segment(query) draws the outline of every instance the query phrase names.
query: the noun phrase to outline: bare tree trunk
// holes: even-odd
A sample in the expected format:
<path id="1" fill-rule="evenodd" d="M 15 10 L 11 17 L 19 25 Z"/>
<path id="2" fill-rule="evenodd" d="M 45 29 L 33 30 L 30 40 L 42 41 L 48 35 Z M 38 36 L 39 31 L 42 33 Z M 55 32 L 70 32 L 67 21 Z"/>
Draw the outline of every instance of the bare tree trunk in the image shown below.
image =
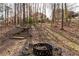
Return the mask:
<path id="1" fill-rule="evenodd" d="M 9 25 L 9 18 L 8 20 L 9 13 L 9 9 L 7 9 L 7 25 Z"/>
<path id="2" fill-rule="evenodd" d="M 41 16 L 41 27 L 42 29 L 42 24 L 43 20 L 43 18 L 42 20 L 43 16 Z M 41 8 L 41 14 L 42 12 L 42 6 Z M 41 4 L 42 4 L 42 3 L 41 2 Z"/>
<path id="3" fill-rule="evenodd" d="M 19 9 L 19 2 L 16 7 L 17 7 L 17 26 L 19 23 L 19 12 L 20 14 Z"/>
<path id="4" fill-rule="evenodd" d="M 52 20 L 54 24 L 55 19 L 55 15 L 56 3 L 54 3 L 53 15 L 53 19 Z"/>
<path id="5" fill-rule="evenodd" d="M 36 21 L 37 17 L 36 14 L 36 8 L 37 10 L 36 6 L 36 2 L 35 4 L 35 13 L 34 17 L 35 23 L 36 25 Z"/>
<path id="6" fill-rule="evenodd" d="M 22 7 L 20 2 L 20 9 L 19 7 L 20 11 L 19 15 L 20 13 L 19 17 L 19 21 L 20 25 L 22 24 L 21 20 L 22 22 L 22 10 L 21 6 Z"/>
<path id="7" fill-rule="evenodd" d="M 62 19 L 61 26 L 61 30 L 64 30 L 63 26 L 64 18 L 64 14 L 63 3 L 62 4 Z"/>
<path id="8" fill-rule="evenodd" d="M 41 23 L 45 23 L 45 3 L 43 3 L 43 9 L 42 7 L 43 11 L 42 9 L 42 15 L 43 17 L 42 18 L 43 22 Z"/>
<path id="9" fill-rule="evenodd" d="M 55 13 L 56 7 L 56 3 L 55 3 L 53 4 L 52 5 L 52 16 L 51 27 L 54 25 L 55 21 Z"/>
<path id="10" fill-rule="evenodd" d="M 35 17 L 33 13 L 32 15 L 34 24 L 35 24 Z M 33 4 L 33 8 L 32 12 L 34 12 L 35 6 L 34 2 Z"/>
<path id="11" fill-rule="evenodd" d="M 46 2 L 44 6 L 45 8 L 44 10 L 45 14 L 45 19 L 44 17 L 46 23 L 46 4 Z"/>
<path id="12" fill-rule="evenodd" d="M 14 25 L 16 25 L 16 2 L 14 5 Z"/>
<path id="13" fill-rule="evenodd" d="M 25 23 L 25 3 L 23 3 L 23 26 Z"/>
<path id="14" fill-rule="evenodd" d="M 5 7 L 5 25 L 7 23 L 6 18 L 6 4 Z"/>
<path id="15" fill-rule="evenodd" d="M 67 4 L 65 2 L 65 22 L 66 20 L 65 24 L 68 23 L 68 19 L 67 8 Z"/>
<path id="16" fill-rule="evenodd" d="M 36 3 L 36 10 L 37 16 L 36 14 L 37 20 L 36 18 L 36 23 L 37 25 L 38 17 L 38 13 L 39 15 L 38 10 L 38 3 Z"/>
<path id="17" fill-rule="evenodd" d="M 60 15 L 60 3 L 57 3 L 57 22 L 56 20 L 57 25 L 59 25 Z"/>

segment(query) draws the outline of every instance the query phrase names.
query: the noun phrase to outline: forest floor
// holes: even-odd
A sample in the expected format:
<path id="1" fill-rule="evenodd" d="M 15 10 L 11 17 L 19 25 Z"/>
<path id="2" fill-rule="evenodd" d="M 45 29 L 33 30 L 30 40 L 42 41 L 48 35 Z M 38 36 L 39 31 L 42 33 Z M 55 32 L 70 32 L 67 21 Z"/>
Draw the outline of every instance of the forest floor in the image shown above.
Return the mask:
<path id="1" fill-rule="evenodd" d="M 63 55 L 69 56 L 74 55 L 72 56 L 79 55 L 79 39 L 78 41 L 79 37 L 79 32 L 78 28 L 64 26 L 64 30 L 60 30 L 60 25 L 56 26 L 52 26 L 51 28 L 51 24 L 47 23 L 43 23 L 42 25 L 40 24 L 35 25 L 37 26 L 32 26 L 32 30 L 31 28 L 30 33 L 32 36 L 33 37 L 29 37 L 27 31 L 23 31 L 22 33 L 22 29 L 16 28 L 15 26 L 11 26 L 2 28 L 0 28 L 1 33 L 0 31 L 0 55 L 5 55 L 3 56 L 8 55 L 8 56 L 12 55 L 10 56 L 16 55 L 20 55 L 20 54 L 22 51 L 24 47 L 28 47 L 30 42 L 32 44 L 33 44 L 41 42 L 43 42 L 51 44 L 53 46 L 60 47 L 62 50 L 62 55 L 65 56 Z M 16 39 L 11 37 L 15 37 L 13 36 L 20 37 L 22 38 Z M 6 31 L 3 29 L 5 28 L 6 30 Z M 18 33 L 19 32 L 21 33 Z"/>

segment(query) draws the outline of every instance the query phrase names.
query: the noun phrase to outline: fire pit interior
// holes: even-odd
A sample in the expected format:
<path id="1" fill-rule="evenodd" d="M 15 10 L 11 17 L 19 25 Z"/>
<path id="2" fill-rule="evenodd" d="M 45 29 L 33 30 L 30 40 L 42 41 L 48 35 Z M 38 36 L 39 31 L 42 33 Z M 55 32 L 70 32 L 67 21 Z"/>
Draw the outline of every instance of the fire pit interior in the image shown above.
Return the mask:
<path id="1" fill-rule="evenodd" d="M 51 56 L 52 54 L 52 46 L 50 44 L 46 43 L 38 43 L 33 46 L 33 51 L 34 55 L 41 56 Z"/>

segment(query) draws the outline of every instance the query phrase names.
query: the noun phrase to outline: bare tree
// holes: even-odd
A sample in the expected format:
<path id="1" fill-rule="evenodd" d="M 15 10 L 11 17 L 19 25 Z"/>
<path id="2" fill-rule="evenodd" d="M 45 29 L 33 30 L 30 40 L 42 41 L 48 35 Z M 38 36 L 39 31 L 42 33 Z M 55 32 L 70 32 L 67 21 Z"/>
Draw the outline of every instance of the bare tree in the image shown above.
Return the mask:
<path id="1" fill-rule="evenodd" d="M 19 9 L 19 22 L 21 26 L 22 22 L 22 3 L 19 3 L 20 7 L 19 5 L 20 8 Z"/>
<path id="2" fill-rule="evenodd" d="M 19 23 L 19 12 L 20 14 L 19 9 L 20 8 L 19 3 L 17 3 L 16 7 L 17 11 L 16 9 L 17 13 L 17 26 Z"/>
<path id="3" fill-rule="evenodd" d="M 65 2 L 65 17 L 67 23 L 67 4 Z"/>
<path id="4" fill-rule="evenodd" d="M 68 10 L 67 3 L 65 3 L 65 26 L 67 24 L 68 27 L 69 25 L 68 22 L 69 24 L 68 19 Z"/>
<path id="5" fill-rule="evenodd" d="M 9 25 L 9 8 L 10 7 L 6 6 L 7 12 L 7 25 Z"/>
<path id="6" fill-rule="evenodd" d="M 16 26 L 16 2 L 14 5 L 14 23 Z"/>
<path id="7" fill-rule="evenodd" d="M 57 3 L 57 20 L 58 22 L 60 18 L 59 14 L 60 16 L 60 3 Z"/>
<path id="8" fill-rule="evenodd" d="M 23 3 L 23 26 L 25 23 L 25 3 Z"/>
<path id="9" fill-rule="evenodd" d="M 53 17 L 52 20 L 54 24 L 55 18 L 55 13 L 56 7 L 56 3 L 54 3 L 53 13 Z"/>
<path id="10" fill-rule="evenodd" d="M 43 22 L 47 21 L 46 20 L 45 17 L 46 19 L 46 6 L 44 2 L 43 4 Z"/>
<path id="11" fill-rule="evenodd" d="M 52 17 L 51 26 L 52 28 L 53 23 L 54 25 L 55 19 L 55 15 L 56 7 L 56 3 L 52 4 L 51 5 L 52 13 Z"/>
<path id="12" fill-rule="evenodd" d="M 63 26 L 64 22 L 63 24 L 64 20 L 64 11 L 63 2 L 62 5 L 62 19 L 61 26 L 61 30 L 64 30 Z"/>
<path id="13" fill-rule="evenodd" d="M 6 22 L 6 3 L 5 5 L 5 24 Z"/>
<path id="14" fill-rule="evenodd" d="M 36 7 L 37 4 L 35 2 L 35 15 L 37 11 L 37 5 Z M 37 15 L 36 17 L 36 15 L 34 16 L 35 24 L 36 24 Z"/>

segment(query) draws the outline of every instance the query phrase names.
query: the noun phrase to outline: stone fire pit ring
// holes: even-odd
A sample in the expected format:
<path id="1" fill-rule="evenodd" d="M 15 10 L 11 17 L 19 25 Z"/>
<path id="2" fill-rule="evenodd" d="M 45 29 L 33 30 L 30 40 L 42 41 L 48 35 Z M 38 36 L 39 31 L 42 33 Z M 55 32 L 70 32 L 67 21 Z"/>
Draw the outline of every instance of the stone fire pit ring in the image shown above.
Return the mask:
<path id="1" fill-rule="evenodd" d="M 33 49 L 33 51 L 34 55 L 41 56 L 52 56 L 52 50 L 53 48 L 51 47 L 53 46 L 47 43 L 36 43 L 38 44 L 34 44 Z"/>

